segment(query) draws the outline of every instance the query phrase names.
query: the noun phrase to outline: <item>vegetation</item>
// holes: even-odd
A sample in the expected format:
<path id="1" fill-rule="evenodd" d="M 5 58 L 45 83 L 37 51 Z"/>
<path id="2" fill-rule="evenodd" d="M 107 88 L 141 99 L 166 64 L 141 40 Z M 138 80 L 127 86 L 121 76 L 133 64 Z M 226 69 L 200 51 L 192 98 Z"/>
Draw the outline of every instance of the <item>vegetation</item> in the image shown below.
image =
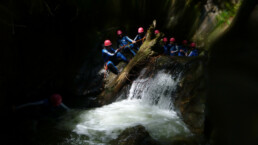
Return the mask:
<path id="1" fill-rule="evenodd" d="M 235 5 L 230 4 L 229 2 L 225 2 L 225 4 L 226 8 L 219 13 L 219 15 L 217 15 L 216 20 L 217 18 L 217 23 L 216 27 L 218 27 L 223 24 L 227 24 L 230 25 L 231 23 L 232 18 L 236 15 L 237 11 L 239 8 L 241 4 L 242 3 L 239 3 Z"/>

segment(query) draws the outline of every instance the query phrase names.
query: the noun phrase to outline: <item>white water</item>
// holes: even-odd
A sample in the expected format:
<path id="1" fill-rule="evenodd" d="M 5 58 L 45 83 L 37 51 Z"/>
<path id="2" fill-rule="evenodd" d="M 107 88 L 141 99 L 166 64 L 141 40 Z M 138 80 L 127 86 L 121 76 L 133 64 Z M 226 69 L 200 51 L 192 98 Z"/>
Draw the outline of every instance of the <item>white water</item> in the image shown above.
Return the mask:
<path id="1" fill-rule="evenodd" d="M 109 105 L 94 109 L 83 112 L 80 117 L 80 123 L 76 125 L 75 129 L 73 131 L 80 135 L 86 136 L 83 140 L 79 140 L 80 144 L 107 144 L 111 140 L 116 138 L 124 129 L 138 125 L 143 125 L 154 139 L 161 141 L 169 141 L 173 140 L 173 137 L 179 135 L 189 135 L 190 132 L 186 126 L 181 120 L 173 109 L 173 104 L 170 96 L 172 92 L 175 88 L 178 81 L 174 81 L 170 75 L 163 72 L 159 72 L 154 78 L 141 79 L 141 75 L 137 80 L 136 79 L 132 85 L 128 95 L 128 99 L 113 103 Z M 76 144 L 74 139 L 72 142 Z"/>

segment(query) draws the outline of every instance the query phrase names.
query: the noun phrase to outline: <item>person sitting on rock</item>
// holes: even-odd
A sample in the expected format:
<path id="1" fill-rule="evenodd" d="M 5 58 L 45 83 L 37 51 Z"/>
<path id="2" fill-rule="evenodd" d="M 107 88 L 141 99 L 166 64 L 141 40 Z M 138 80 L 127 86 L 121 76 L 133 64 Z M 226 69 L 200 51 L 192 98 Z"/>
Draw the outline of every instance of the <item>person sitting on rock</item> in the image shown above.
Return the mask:
<path id="1" fill-rule="evenodd" d="M 190 50 L 191 50 L 188 56 L 190 57 L 193 56 L 198 56 L 198 51 L 196 47 L 196 44 L 195 43 L 191 43 L 190 46 Z"/>
<path id="2" fill-rule="evenodd" d="M 178 56 L 187 56 L 187 50 L 188 52 L 187 44 L 187 40 L 183 40 L 182 43 L 181 47 L 180 45 L 179 48 Z"/>
<path id="3" fill-rule="evenodd" d="M 176 42 L 175 38 L 171 37 L 173 38 L 170 38 L 170 44 L 168 45 L 169 47 L 170 52 L 170 56 L 177 56 L 178 50 L 177 45 L 176 47 L 175 40 Z"/>
<path id="4" fill-rule="evenodd" d="M 134 42 L 135 44 L 135 41 L 131 39 L 127 36 L 123 36 L 123 34 L 121 30 L 118 30 L 117 33 L 118 38 L 117 43 L 117 48 L 122 48 L 123 46 L 125 50 L 129 50 L 133 55 L 134 57 L 136 54 L 133 49 L 135 47 Z M 130 43 L 132 44 L 129 44 Z"/>
<path id="5" fill-rule="evenodd" d="M 170 51 L 168 44 L 168 40 L 165 36 L 163 39 L 163 47 L 164 51 L 163 54 L 165 55 L 169 55 Z"/>
<path id="6" fill-rule="evenodd" d="M 139 27 L 138 29 L 138 33 L 134 39 L 134 41 L 137 41 L 136 46 L 137 44 L 137 49 L 138 51 L 144 41 L 145 36 L 143 27 Z"/>
<path id="7" fill-rule="evenodd" d="M 122 48 L 114 50 L 112 47 L 112 44 L 110 40 L 105 40 L 104 43 L 104 48 L 102 50 L 102 56 L 104 60 L 105 65 L 105 69 L 108 70 L 109 70 L 115 74 L 118 74 L 119 72 L 118 68 L 115 65 L 119 63 L 121 60 L 127 63 L 128 63 L 128 61 L 124 55 L 119 52 L 121 49 Z"/>

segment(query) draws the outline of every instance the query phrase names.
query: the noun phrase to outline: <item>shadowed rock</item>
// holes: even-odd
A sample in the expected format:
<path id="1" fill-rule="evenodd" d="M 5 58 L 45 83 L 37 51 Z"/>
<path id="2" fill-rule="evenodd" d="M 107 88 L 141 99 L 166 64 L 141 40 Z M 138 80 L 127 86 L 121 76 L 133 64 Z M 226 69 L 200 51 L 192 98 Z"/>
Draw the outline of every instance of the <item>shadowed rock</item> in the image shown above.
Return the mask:
<path id="1" fill-rule="evenodd" d="M 158 142 L 151 138 L 151 137 L 144 127 L 140 125 L 134 127 L 128 128 L 119 135 L 117 139 L 111 141 L 110 143 L 113 145 L 158 145 Z"/>

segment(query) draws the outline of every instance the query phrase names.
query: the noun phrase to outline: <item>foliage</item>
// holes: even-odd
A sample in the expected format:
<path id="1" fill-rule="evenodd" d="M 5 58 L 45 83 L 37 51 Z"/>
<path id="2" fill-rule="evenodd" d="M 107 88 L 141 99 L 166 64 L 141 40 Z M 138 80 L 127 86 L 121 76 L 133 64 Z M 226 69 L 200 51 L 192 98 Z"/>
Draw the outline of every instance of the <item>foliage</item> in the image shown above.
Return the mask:
<path id="1" fill-rule="evenodd" d="M 240 3 L 239 3 L 235 5 L 230 4 L 229 2 L 225 2 L 225 7 L 226 7 L 218 16 L 217 14 L 216 20 L 217 18 L 217 23 L 216 27 L 218 27 L 222 25 L 222 24 L 226 24 L 230 25 L 231 21 L 230 22 L 230 18 L 232 18 L 236 15 L 238 8 L 239 10 Z"/>

